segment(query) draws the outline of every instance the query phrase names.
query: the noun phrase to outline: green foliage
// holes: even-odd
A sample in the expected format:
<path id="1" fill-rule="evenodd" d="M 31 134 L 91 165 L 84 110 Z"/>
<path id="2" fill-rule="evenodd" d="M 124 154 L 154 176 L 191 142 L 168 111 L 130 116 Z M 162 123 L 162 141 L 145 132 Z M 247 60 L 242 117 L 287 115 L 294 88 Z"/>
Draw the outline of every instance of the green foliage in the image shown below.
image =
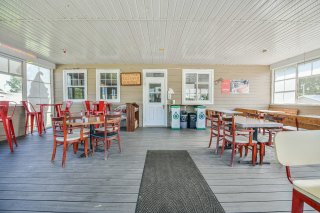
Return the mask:
<path id="1" fill-rule="evenodd" d="M 9 81 L 6 81 L 6 84 L 10 86 L 10 90 L 9 91 L 13 93 L 18 93 L 22 91 L 22 78 L 13 76 L 11 76 Z"/>
<path id="2" fill-rule="evenodd" d="M 320 95 L 320 76 L 311 76 L 309 77 L 299 78 L 299 83 L 298 96 L 309 95 Z"/>

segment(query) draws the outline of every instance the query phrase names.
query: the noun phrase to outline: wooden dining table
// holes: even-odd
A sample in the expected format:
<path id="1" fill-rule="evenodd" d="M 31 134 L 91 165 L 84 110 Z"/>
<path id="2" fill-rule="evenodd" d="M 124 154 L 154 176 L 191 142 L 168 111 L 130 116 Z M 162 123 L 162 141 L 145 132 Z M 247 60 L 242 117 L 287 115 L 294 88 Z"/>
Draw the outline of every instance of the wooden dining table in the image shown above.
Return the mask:
<path id="1" fill-rule="evenodd" d="M 253 140 L 257 140 L 258 136 L 258 128 L 279 128 L 283 127 L 283 124 L 262 119 L 256 119 L 247 117 L 239 116 L 235 116 L 235 125 L 241 128 L 251 128 L 255 130 L 253 134 Z"/>
<path id="2" fill-rule="evenodd" d="M 102 115 L 92 115 L 88 116 L 84 116 L 84 120 L 78 119 L 73 121 L 69 121 L 65 124 L 72 126 L 89 126 L 90 131 L 89 135 L 90 145 L 90 150 L 88 153 L 90 154 L 92 150 L 92 143 L 90 135 L 91 135 L 94 133 L 95 127 L 96 125 L 100 125 L 105 123 L 105 121 Z M 85 157 L 85 155 L 84 153 L 79 156 L 81 157 Z M 114 123 L 111 121 L 107 121 L 107 123 Z M 113 114 L 113 112 L 109 112 L 108 114 Z"/>

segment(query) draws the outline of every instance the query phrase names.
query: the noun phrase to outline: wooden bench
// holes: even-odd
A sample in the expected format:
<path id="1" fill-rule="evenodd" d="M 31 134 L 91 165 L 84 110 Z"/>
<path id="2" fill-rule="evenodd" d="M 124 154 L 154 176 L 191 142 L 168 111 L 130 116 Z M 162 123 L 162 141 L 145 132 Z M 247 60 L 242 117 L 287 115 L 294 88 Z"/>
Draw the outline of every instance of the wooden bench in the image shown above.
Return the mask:
<path id="1" fill-rule="evenodd" d="M 273 106 L 270 105 L 268 109 L 268 110 L 275 111 L 280 111 L 285 113 L 289 115 L 298 115 L 299 110 L 295 108 L 285 108 Z"/>
<path id="2" fill-rule="evenodd" d="M 242 112 L 243 114 L 243 116 L 250 117 L 258 117 L 259 115 L 258 110 L 251 109 L 241 108 L 237 108 L 233 110 L 235 111 Z"/>
<path id="3" fill-rule="evenodd" d="M 314 116 L 316 117 L 308 116 L 297 116 L 297 125 L 299 130 L 320 130 L 320 116 Z"/>

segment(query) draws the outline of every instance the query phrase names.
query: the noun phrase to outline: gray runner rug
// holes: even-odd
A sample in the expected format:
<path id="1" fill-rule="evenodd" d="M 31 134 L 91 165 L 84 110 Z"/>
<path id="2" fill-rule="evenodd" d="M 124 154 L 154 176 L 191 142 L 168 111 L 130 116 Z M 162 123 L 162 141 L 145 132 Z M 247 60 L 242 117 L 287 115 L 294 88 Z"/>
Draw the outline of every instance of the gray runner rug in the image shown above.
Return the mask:
<path id="1" fill-rule="evenodd" d="M 139 194 L 136 207 L 136 213 L 181 213 L 223 213 L 225 212 L 194 162 L 187 151 L 183 150 L 179 150 L 169 151 L 170 150 L 152 151 L 149 150 L 146 157 L 143 175 L 141 182 Z"/>

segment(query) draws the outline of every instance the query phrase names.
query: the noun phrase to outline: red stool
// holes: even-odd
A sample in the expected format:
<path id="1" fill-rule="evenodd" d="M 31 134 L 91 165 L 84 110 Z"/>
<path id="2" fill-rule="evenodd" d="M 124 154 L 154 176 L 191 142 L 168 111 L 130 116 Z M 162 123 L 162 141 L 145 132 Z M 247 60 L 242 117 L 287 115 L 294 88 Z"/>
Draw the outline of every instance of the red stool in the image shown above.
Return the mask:
<path id="1" fill-rule="evenodd" d="M 30 103 L 26 101 L 21 101 L 22 104 L 25 109 L 26 113 L 26 117 L 25 130 L 25 136 L 28 128 L 28 124 L 29 118 L 30 116 L 31 128 L 31 134 L 33 133 L 34 121 L 34 119 L 36 119 L 36 123 L 38 130 L 39 128 L 39 116 L 41 116 L 41 112 L 37 112 L 31 103 Z M 31 106 L 32 110 L 32 112 L 29 108 L 29 104 Z"/>
<path id="2" fill-rule="evenodd" d="M 17 148 L 17 145 L 18 147 L 15 135 L 14 128 L 12 120 L 12 118 L 14 115 L 16 104 L 15 105 L 12 114 L 8 116 L 9 106 L 10 101 L 0 101 L 0 122 L 2 122 L 4 127 L 4 129 L 6 136 L 11 152 L 13 152 L 12 140 L 13 140 Z M 14 101 L 13 103 L 15 103 Z"/>

